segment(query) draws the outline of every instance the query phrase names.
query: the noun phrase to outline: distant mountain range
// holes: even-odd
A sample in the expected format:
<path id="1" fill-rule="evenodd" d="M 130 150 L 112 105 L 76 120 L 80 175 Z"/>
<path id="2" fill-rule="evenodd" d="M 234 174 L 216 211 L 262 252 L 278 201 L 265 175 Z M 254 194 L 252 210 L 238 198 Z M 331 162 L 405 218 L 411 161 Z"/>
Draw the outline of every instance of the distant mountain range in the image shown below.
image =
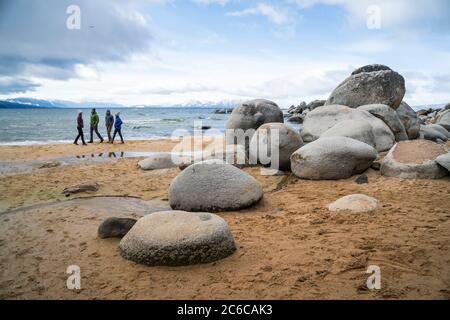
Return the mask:
<path id="1" fill-rule="evenodd" d="M 0 109 L 11 108 L 68 108 L 79 109 L 96 108 L 100 109 L 105 108 L 154 108 L 161 107 L 184 108 L 204 108 L 227 109 L 235 107 L 242 101 L 203 102 L 199 101 L 192 101 L 185 104 L 165 105 L 137 105 L 127 106 L 115 103 L 97 102 L 76 102 L 60 100 L 47 100 L 28 98 L 16 98 L 14 99 L 0 100 Z M 446 104 L 436 104 L 412 106 L 414 110 L 426 109 L 430 108 L 435 109 L 441 108 Z"/>
<path id="2" fill-rule="evenodd" d="M 240 102 L 236 101 L 227 101 L 216 103 L 193 101 L 185 104 L 167 105 L 139 105 L 127 106 L 114 103 L 92 102 L 75 102 L 59 100 L 45 100 L 29 98 L 16 98 L 14 99 L 0 100 L 0 108 L 66 108 L 82 109 L 91 108 L 126 108 L 130 107 L 139 108 L 164 107 L 183 108 L 231 108 L 236 106 Z"/>

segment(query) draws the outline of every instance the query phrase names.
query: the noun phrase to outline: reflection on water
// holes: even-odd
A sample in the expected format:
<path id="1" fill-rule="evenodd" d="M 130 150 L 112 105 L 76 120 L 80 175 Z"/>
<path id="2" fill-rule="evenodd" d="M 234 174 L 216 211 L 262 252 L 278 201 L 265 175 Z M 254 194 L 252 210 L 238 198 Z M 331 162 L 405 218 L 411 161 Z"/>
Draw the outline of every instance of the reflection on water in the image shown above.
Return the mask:
<path id="1" fill-rule="evenodd" d="M 121 152 L 93 153 L 86 155 L 77 155 L 76 157 L 77 159 L 96 158 L 128 158 L 149 157 L 157 155 L 161 152 L 129 152 L 119 151 Z M 68 160 L 71 158 L 66 158 L 63 160 Z"/>
<path id="2" fill-rule="evenodd" d="M 45 160 L 35 160 L 13 161 L 0 161 L 0 174 L 5 174 L 25 172 L 29 172 L 35 169 L 40 169 L 42 165 L 44 165 L 50 162 L 58 162 L 62 165 L 67 165 L 79 163 L 80 161 L 99 162 L 108 161 L 115 158 L 136 158 L 156 156 L 161 154 L 161 152 L 134 152 L 120 151 L 118 152 L 107 152 L 95 153 L 59 158 L 53 158 Z"/>

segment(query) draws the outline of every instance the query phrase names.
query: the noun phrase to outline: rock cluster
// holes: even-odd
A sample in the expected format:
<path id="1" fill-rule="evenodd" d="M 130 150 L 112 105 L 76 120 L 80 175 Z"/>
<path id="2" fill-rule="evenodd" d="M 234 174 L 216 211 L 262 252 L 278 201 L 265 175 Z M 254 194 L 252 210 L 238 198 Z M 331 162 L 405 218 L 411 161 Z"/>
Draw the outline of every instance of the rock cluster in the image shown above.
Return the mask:
<path id="1" fill-rule="evenodd" d="M 324 105 L 326 101 L 327 100 L 315 100 L 307 104 L 306 102 L 302 102 L 297 106 L 292 105 L 288 110 L 287 114 L 284 116 L 286 117 L 288 122 L 297 123 L 302 123 L 307 114 L 311 111 L 318 107 L 320 107 Z"/>

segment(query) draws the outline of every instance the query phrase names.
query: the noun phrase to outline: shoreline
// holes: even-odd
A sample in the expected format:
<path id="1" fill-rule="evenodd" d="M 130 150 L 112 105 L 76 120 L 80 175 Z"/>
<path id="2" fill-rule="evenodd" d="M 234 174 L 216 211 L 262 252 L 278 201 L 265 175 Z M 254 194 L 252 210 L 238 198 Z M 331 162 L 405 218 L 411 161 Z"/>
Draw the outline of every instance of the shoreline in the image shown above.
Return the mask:
<path id="1" fill-rule="evenodd" d="M 129 140 L 125 140 L 124 144 L 117 142 L 110 144 L 106 142 L 101 143 L 95 140 L 93 144 L 87 144 L 87 146 L 80 145 L 74 145 L 73 142 L 69 143 L 51 144 L 19 145 L 0 145 L 0 162 L 5 161 L 38 160 L 47 160 L 57 158 L 80 156 L 86 154 L 95 154 L 109 152 L 168 152 L 185 139 L 191 140 L 195 136 L 188 136 L 181 139 L 173 139 L 169 138 L 161 139 Z M 221 136 L 203 136 L 203 144 L 209 144 L 215 139 L 221 138 Z M 193 140 L 193 150 L 197 150 L 200 146 L 198 140 Z"/>

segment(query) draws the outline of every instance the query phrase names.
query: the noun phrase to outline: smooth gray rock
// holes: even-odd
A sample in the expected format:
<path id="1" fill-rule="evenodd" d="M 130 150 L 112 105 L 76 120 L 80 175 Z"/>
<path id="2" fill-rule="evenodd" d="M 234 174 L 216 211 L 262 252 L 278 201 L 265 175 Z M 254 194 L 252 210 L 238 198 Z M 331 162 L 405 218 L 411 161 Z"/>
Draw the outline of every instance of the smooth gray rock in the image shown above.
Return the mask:
<path id="1" fill-rule="evenodd" d="M 382 120 L 391 130 L 394 134 L 396 141 L 409 140 L 406 130 L 399 117 L 395 110 L 390 107 L 386 105 L 380 104 L 372 104 L 370 105 L 366 105 L 358 107 L 359 110 L 363 110 L 367 111 L 376 117 Z"/>
<path id="2" fill-rule="evenodd" d="M 404 126 L 410 140 L 419 138 L 420 124 L 420 120 L 415 112 L 404 100 L 396 110 L 400 120 Z"/>
<path id="3" fill-rule="evenodd" d="M 252 100 L 243 103 L 238 107 L 233 110 L 226 124 L 226 129 L 234 131 L 238 129 L 241 129 L 245 131 L 250 129 L 257 130 L 262 124 L 276 122 L 283 123 L 284 121 L 283 113 L 276 103 L 268 100 L 260 99 Z M 238 141 L 234 136 L 227 134 L 227 144 L 242 144 L 248 147 L 247 143 L 243 141 Z M 252 135 L 249 136 L 251 139 Z"/>
<path id="4" fill-rule="evenodd" d="M 369 122 L 372 127 L 372 132 L 375 139 L 376 148 L 378 152 L 389 150 L 394 145 L 395 141 L 394 135 L 388 126 L 381 120 L 364 110 L 355 109 L 340 105 L 326 105 L 328 106 L 319 107 L 312 111 L 306 116 L 301 133 L 304 142 L 310 142 L 316 140 L 325 132 L 340 122 L 346 120 L 352 120 Z"/>
<path id="5" fill-rule="evenodd" d="M 82 183 L 65 188 L 62 193 L 67 195 L 79 193 L 84 192 L 94 192 L 98 191 L 100 187 L 98 183 L 94 181 L 88 181 Z"/>
<path id="6" fill-rule="evenodd" d="M 98 236 L 103 239 L 112 237 L 117 238 L 121 238 L 127 234 L 129 230 L 133 227 L 137 220 L 136 219 L 111 217 L 104 220 L 100 225 L 98 229 Z"/>
<path id="7" fill-rule="evenodd" d="M 436 162 L 436 158 L 441 155 L 446 154 L 447 150 L 445 146 L 428 140 L 411 140 L 398 142 L 389 152 L 384 159 L 381 168 L 381 174 L 385 176 L 412 179 L 418 178 L 427 179 L 438 179 L 447 175 L 448 171 L 446 170 Z"/>
<path id="8" fill-rule="evenodd" d="M 379 201 L 377 199 L 361 194 L 352 194 L 354 195 L 349 195 L 341 198 L 330 204 L 329 203 L 328 209 L 333 212 L 344 211 L 349 211 L 357 213 L 370 212 L 375 210 L 380 207 Z"/>
<path id="9" fill-rule="evenodd" d="M 293 173 L 300 178 L 316 180 L 331 180 L 348 178 L 355 174 L 360 174 L 370 167 L 373 161 L 377 159 L 377 151 L 372 147 L 362 142 L 346 137 L 325 137 L 317 140 L 304 146 L 292 154 L 291 159 L 291 168 Z"/>
<path id="10" fill-rule="evenodd" d="M 217 163 L 219 160 L 209 160 L 194 164 L 188 167 L 175 178 L 172 182 L 169 189 L 169 202 L 172 208 L 187 211 L 202 211 L 215 212 L 233 210 L 237 210 L 251 206 L 260 200 L 264 194 L 261 186 L 256 179 L 239 169 L 229 164 L 223 163 Z"/>
<path id="11" fill-rule="evenodd" d="M 384 104 L 389 106 L 394 109 L 398 108 L 405 94 L 405 80 L 401 75 L 385 66 L 375 65 L 369 65 L 355 70 L 352 75 L 343 81 L 331 94 L 325 105 L 332 105 L 336 104 L 348 106 L 354 108 L 364 105 L 373 104 Z"/>
<path id="12" fill-rule="evenodd" d="M 318 107 L 324 106 L 326 102 L 326 100 L 315 100 L 313 101 L 308 104 L 307 105 L 307 109 L 309 109 L 311 111 L 317 108 Z"/>
<path id="13" fill-rule="evenodd" d="M 267 123 L 258 128 L 250 143 L 250 159 L 254 162 L 264 160 L 267 156 L 270 160 L 273 157 L 277 157 L 276 162 L 278 162 L 278 167 L 272 169 L 279 169 L 285 171 L 290 169 L 290 156 L 303 145 L 303 141 L 299 133 L 283 123 Z M 272 144 L 273 139 L 271 138 L 276 134 L 277 136 L 277 143 L 273 145 Z M 271 149 L 277 150 L 278 154 L 271 154 Z M 269 163 L 262 163 L 265 165 L 273 164 L 273 160 Z M 263 159 L 259 158 L 262 152 Z"/>
<path id="14" fill-rule="evenodd" d="M 439 115 L 436 120 L 437 120 L 436 123 L 440 125 L 446 129 L 446 130 L 450 131 L 450 110 L 446 110 L 440 114 Z"/>
<path id="15" fill-rule="evenodd" d="M 339 122 L 331 128 L 324 132 L 320 137 L 330 137 L 341 136 L 351 138 L 365 143 L 375 148 L 376 146 L 375 137 L 373 133 L 373 129 L 371 125 L 368 121 L 362 120 L 344 120 Z"/>
<path id="16" fill-rule="evenodd" d="M 149 170 L 162 169 L 173 168 L 178 166 L 178 164 L 175 164 L 172 159 L 172 155 L 169 151 L 164 153 L 156 154 L 154 156 L 150 157 L 147 158 L 138 162 L 138 166 L 143 170 Z"/>
<path id="17" fill-rule="evenodd" d="M 446 153 L 446 154 L 441 155 L 436 158 L 436 162 L 443 167 L 449 171 L 450 171 L 450 153 Z"/>
<path id="18" fill-rule="evenodd" d="M 436 127 L 431 126 L 433 125 L 421 125 L 420 130 L 420 137 L 424 139 L 437 142 L 439 140 L 444 141 L 448 141 L 447 134 L 442 132 Z M 438 125 L 434 125 L 441 128 L 446 131 L 444 128 Z"/>
<path id="19" fill-rule="evenodd" d="M 194 213 L 182 211 L 166 211 L 151 214 L 141 218 L 125 236 L 119 244 L 119 253 L 126 259 L 150 266 L 179 266 L 213 262 L 224 258 L 234 253 L 236 249 L 234 239 L 226 222 L 218 216 L 210 213 Z"/>
<path id="20" fill-rule="evenodd" d="M 450 139 L 450 132 L 447 130 L 442 126 L 438 124 L 429 124 L 425 126 L 429 128 L 430 128 L 439 132 L 446 137 L 448 138 L 446 139 Z"/>

